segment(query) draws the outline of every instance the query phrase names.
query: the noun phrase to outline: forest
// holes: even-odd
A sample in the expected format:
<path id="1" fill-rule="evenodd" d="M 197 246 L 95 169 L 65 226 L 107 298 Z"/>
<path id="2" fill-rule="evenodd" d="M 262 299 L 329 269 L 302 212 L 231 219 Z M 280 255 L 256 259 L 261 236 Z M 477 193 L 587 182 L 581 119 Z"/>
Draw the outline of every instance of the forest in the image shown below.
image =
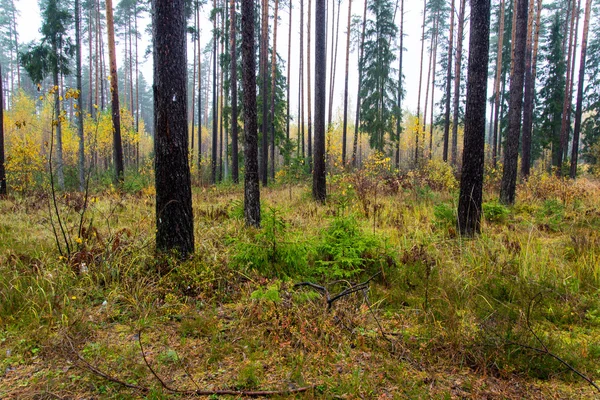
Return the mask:
<path id="1" fill-rule="evenodd" d="M 0 399 L 342 398 L 539 399 L 599 398 L 600 387 L 600 0 L 95 0 L 0 0 Z"/>

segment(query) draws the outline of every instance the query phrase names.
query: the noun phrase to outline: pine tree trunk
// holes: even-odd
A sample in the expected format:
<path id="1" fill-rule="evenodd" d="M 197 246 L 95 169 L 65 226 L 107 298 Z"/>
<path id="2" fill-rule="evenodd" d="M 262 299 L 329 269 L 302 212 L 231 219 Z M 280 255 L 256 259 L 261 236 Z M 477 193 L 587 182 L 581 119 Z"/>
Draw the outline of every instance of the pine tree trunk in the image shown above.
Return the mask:
<path id="1" fill-rule="evenodd" d="M 341 0 L 338 0 L 338 5 L 337 18 L 335 40 L 335 49 L 332 49 L 333 53 L 332 71 L 330 85 L 330 99 L 329 104 L 328 125 L 328 129 L 331 129 L 332 121 L 333 100 L 334 96 L 335 80 L 335 73 L 337 70 L 337 60 L 339 37 L 340 14 L 341 4 Z"/>
<path id="2" fill-rule="evenodd" d="M 309 0 L 308 5 L 308 15 L 307 44 L 307 92 L 308 118 L 307 141 L 307 148 L 309 168 L 313 169 L 312 168 L 312 112 L 311 77 L 311 14 L 312 2 L 313 1 Z"/>
<path id="3" fill-rule="evenodd" d="M 244 122 L 245 157 L 244 194 L 244 208 L 246 224 L 250 226 L 260 227 L 261 218 L 260 211 L 260 194 L 258 168 L 258 135 L 256 97 L 256 66 L 254 44 L 254 0 L 241 0 L 242 36 L 242 78 L 243 82 Z"/>
<path id="4" fill-rule="evenodd" d="M 439 31 L 439 15 L 436 20 L 435 37 L 435 44 L 433 48 L 433 65 L 431 91 L 431 109 L 430 124 L 429 128 L 430 132 L 429 139 L 429 159 L 432 160 L 433 150 L 433 138 L 434 116 L 435 95 L 436 77 L 437 55 L 437 51 Z"/>
<path id="5" fill-rule="evenodd" d="M 198 38 L 198 90 L 198 130 L 197 145 L 198 149 L 197 166 L 197 171 L 198 177 L 202 177 L 202 170 L 201 166 L 202 158 L 202 104 L 202 61 L 201 57 L 202 53 L 201 47 L 200 32 L 198 32 L 199 37 Z M 196 7 L 196 17 L 200 22 L 200 7 Z"/>
<path id="6" fill-rule="evenodd" d="M 353 167 L 357 168 L 357 152 L 360 121 L 361 95 L 361 83 L 363 76 L 363 63 L 364 47 L 366 26 L 367 14 L 367 4 L 368 0 L 365 0 L 364 5 L 361 39 L 360 50 L 358 65 L 359 74 L 357 96 L 357 105 L 355 123 L 355 129 L 353 142 L 352 163 Z"/>
<path id="7" fill-rule="evenodd" d="M 519 143 L 521 123 L 521 115 L 523 99 L 525 60 L 525 50 L 527 38 L 528 5 L 528 1 L 524 0 L 519 0 L 517 9 L 514 51 L 512 59 L 514 64 L 513 73 L 510 80 L 510 98 L 508 116 L 508 134 L 505 148 L 504 159 L 504 167 L 501 185 L 500 200 L 503 204 L 510 205 L 514 204 L 515 199 Z"/>
<path id="8" fill-rule="evenodd" d="M 582 110 L 584 87 L 585 71 L 587 51 L 588 36 L 590 19 L 592 4 L 592 0 L 587 0 L 584 18 L 583 35 L 582 39 L 580 60 L 579 69 L 578 92 L 576 102 L 575 121 L 570 169 L 570 177 L 575 180 L 577 173 L 577 169 L 579 146 L 579 142 L 582 118 Z"/>
<path id="9" fill-rule="evenodd" d="M 261 78 L 262 116 L 262 130 L 261 128 L 262 139 L 261 154 L 262 152 L 261 165 L 261 175 L 263 187 L 268 185 L 268 148 L 269 142 L 268 138 L 269 134 L 268 95 L 268 87 L 269 83 L 268 74 L 268 20 L 269 16 L 268 11 L 268 0 L 262 0 L 262 16 L 261 21 L 262 25 L 260 61 Z"/>
<path id="10" fill-rule="evenodd" d="M 61 114 L 61 104 L 60 100 L 61 94 L 61 85 L 59 79 L 59 66 L 57 61 L 53 68 L 53 84 L 56 89 L 54 95 L 54 119 L 56 122 L 56 166 L 57 178 L 59 189 L 65 190 L 63 158 L 63 148 Z M 59 50 L 55 40 L 52 44 L 53 54 L 58 55 Z"/>
<path id="11" fill-rule="evenodd" d="M 0 197 L 7 196 L 7 187 L 5 165 L 5 156 L 4 133 L 4 94 L 2 74 L 2 69 L 0 64 Z"/>
<path id="12" fill-rule="evenodd" d="M 290 75 L 291 67 L 290 63 L 291 55 L 291 48 L 292 26 L 292 12 L 293 8 L 291 0 L 289 3 L 289 19 L 288 42 L 287 70 L 287 87 L 286 91 L 287 91 L 286 97 L 287 101 L 286 120 L 286 138 L 289 144 L 290 138 L 290 99 L 291 73 Z"/>
<path id="13" fill-rule="evenodd" d="M 122 147 L 120 127 L 120 115 L 119 98 L 117 69 L 114 30 L 114 24 L 112 4 L 112 0 L 106 0 L 106 14 L 108 35 L 109 47 L 109 52 L 111 79 L 111 90 L 112 98 L 111 103 L 113 127 L 113 135 L 115 178 L 115 183 L 122 183 L 124 179 L 123 151 Z"/>
<path id="14" fill-rule="evenodd" d="M 535 35 L 533 34 L 534 12 L 535 0 L 530 0 L 528 28 L 527 33 L 526 59 L 525 74 L 525 81 L 523 113 L 522 153 L 521 172 L 522 177 L 525 179 L 529 176 L 531 167 L 531 148 L 535 86 L 537 47 L 537 43 L 539 35 L 539 20 L 541 13 L 541 0 L 538 0 L 538 8 L 536 22 L 536 28 Z"/>
<path id="15" fill-rule="evenodd" d="M 325 18 L 325 0 L 316 0 L 316 4 L 315 13 L 316 17 L 315 30 L 315 114 L 315 146 L 313 178 L 313 198 L 317 201 L 323 203 L 326 199 L 326 177 L 325 154 L 325 121 L 326 57 L 326 50 L 325 45 L 326 41 Z"/>
<path id="16" fill-rule="evenodd" d="M 78 153 L 79 190 L 83 192 L 85 188 L 85 163 L 84 140 L 83 110 L 82 105 L 83 95 L 76 98 L 78 107 L 77 112 L 77 124 L 79 144 Z M 79 0 L 75 0 L 75 27 L 76 39 L 75 37 L 76 45 L 76 79 L 77 89 L 81 95 L 82 92 L 82 75 L 81 56 L 80 19 L 81 13 Z"/>
<path id="17" fill-rule="evenodd" d="M 574 56 L 573 42 L 576 34 L 575 29 L 575 21 L 578 14 L 576 11 L 577 2 L 576 0 L 572 0 L 572 9 L 570 14 L 569 29 L 566 68 L 565 94 L 563 102 L 560 135 L 560 145 L 557 156 L 558 164 L 557 174 L 562 176 L 562 169 L 563 161 L 567 161 L 565 155 L 567 151 L 569 135 L 567 123 L 569 119 L 568 115 L 570 111 L 571 96 L 570 92 L 572 77 L 571 60 Z"/>
<path id="18" fill-rule="evenodd" d="M 571 75 L 570 84 L 568 88 L 569 97 L 568 101 L 567 116 L 567 143 L 569 139 L 569 132 L 571 128 L 572 124 L 572 106 L 574 87 L 574 79 L 576 72 L 576 55 L 578 44 L 578 38 L 579 26 L 581 10 L 581 0 L 578 0 L 577 5 L 577 13 L 575 25 L 575 30 L 573 47 L 571 61 Z M 568 144 L 564 149 L 563 155 L 563 159 L 566 160 L 568 156 Z"/>
<path id="19" fill-rule="evenodd" d="M 465 123 L 464 146 L 458 210 L 458 227 L 461 235 L 470 236 L 480 232 L 484 163 L 485 130 L 486 118 L 486 98 L 489 60 L 490 0 L 471 0 L 471 21 L 467 83 L 467 99 L 465 113 Z"/>
<path id="20" fill-rule="evenodd" d="M 88 54 L 89 64 L 88 101 L 88 112 L 93 119 L 95 115 L 94 111 L 93 88 L 93 44 L 92 33 L 94 30 L 92 24 L 92 10 L 91 6 L 88 10 Z"/>
<path id="21" fill-rule="evenodd" d="M 453 47 L 454 43 L 454 22 L 455 14 L 454 10 L 455 6 L 455 0 L 452 0 L 450 13 L 451 13 L 449 37 L 448 58 L 447 62 L 446 81 L 445 115 L 444 120 L 443 152 L 443 161 L 448 162 L 449 139 L 450 127 L 450 118 L 451 96 L 452 74 Z"/>
<path id="22" fill-rule="evenodd" d="M 196 46 L 199 45 L 198 37 L 193 38 L 193 51 L 192 55 L 193 61 L 192 88 L 191 111 L 191 142 L 190 147 L 191 151 L 190 158 L 193 164 L 195 138 L 195 105 L 196 99 L 195 95 L 196 93 L 195 89 L 196 85 L 196 71 L 197 67 L 196 50 Z M 199 33 L 199 28 L 197 15 L 194 9 L 194 30 L 197 36 Z M 197 8 L 197 2 L 195 6 Z"/>
<path id="23" fill-rule="evenodd" d="M 304 126 L 304 41 L 304 0 L 300 0 L 300 56 L 299 79 L 299 92 L 298 115 L 298 138 L 299 154 L 304 160 L 305 156 L 305 149 Z"/>
<path id="24" fill-rule="evenodd" d="M 499 134 L 500 103 L 501 99 L 500 85 L 502 78 L 503 41 L 504 37 L 505 19 L 505 1 L 501 0 L 500 5 L 500 17 L 498 35 L 497 60 L 496 63 L 496 74 L 494 86 L 494 115 L 493 130 L 492 153 L 492 161 L 494 168 L 497 165 Z"/>
<path id="25" fill-rule="evenodd" d="M 212 84 L 213 106 L 212 146 L 211 169 L 211 183 L 213 184 L 217 183 L 217 173 L 218 151 L 218 107 L 217 84 L 217 44 L 218 40 L 217 35 L 217 15 L 215 13 L 213 23 L 213 80 Z M 213 0 L 213 9 L 217 9 L 217 1 Z"/>
<path id="26" fill-rule="evenodd" d="M 227 145 L 224 141 L 224 116 L 223 112 L 224 108 L 224 72 L 222 56 L 224 53 L 224 44 L 226 40 L 223 40 L 222 35 L 224 35 L 225 27 L 224 17 L 222 13 L 223 11 L 223 3 L 226 0 L 221 0 L 221 11 L 219 14 L 221 26 L 220 35 L 221 46 L 218 59 L 219 60 L 218 64 L 220 69 L 218 90 L 219 88 L 219 108 L 218 112 L 219 118 L 219 164 L 218 179 L 220 183 L 225 179 L 224 174 L 224 165 L 226 162 L 223 157 L 223 150 Z"/>
<path id="27" fill-rule="evenodd" d="M 345 69 L 344 101 L 343 118 L 342 145 L 342 164 L 345 168 L 346 163 L 347 141 L 347 131 L 348 97 L 349 75 L 349 62 L 350 46 L 351 16 L 352 0 L 348 0 L 348 8 L 347 31 L 346 56 Z"/>
<path id="28" fill-rule="evenodd" d="M 419 140 L 421 129 L 421 117 L 420 115 L 421 111 L 420 107 L 421 103 L 422 81 L 423 75 L 424 53 L 425 47 L 425 32 L 426 24 L 427 4 L 427 0 L 424 0 L 423 17 L 422 25 L 421 46 L 420 66 L 419 75 L 419 85 L 417 101 L 416 125 L 415 130 L 415 151 L 414 162 L 415 168 L 418 164 L 419 158 Z"/>
<path id="29" fill-rule="evenodd" d="M 453 107 L 452 141 L 451 150 L 451 165 L 456 166 L 458 159 L 458 133 L 459 113 L 460 91 L 461 72 L 462 64 L 462 56 L 463 38 L 465 15 L 466 0 L 461 0 L 460 10 L 458 17 L 457 40 L 457 48 L 455 62 L 454 96 Z"/>
<path id="30" fill-rule="evenodd" d="M 270 142 L 270 177 L 273 182 L 275 179 L 275 105 L 276 79 L 277 37 L 278 18 L 279 0 L 275 0 L 274 22 L 273 43 L 271 66 L 271 93 L 270 116 L 271 129 Z M 309 120 L 309 144 L 310 142 L 310 118 Z M 309 110 L 309 117 L 310 115 L 310 108 Z"/>
<path id="31" fill-rule="evenodd" d="M 231 85 L 231 115 L 232 126 L 231 130 L 232 152 L 232 178 L 234 183 L 239 183 L 238 139 L 238 135 L 237 84 L 237 62 L 236 23 L 235 0 L 230 0 L 230 49 L 231 59 L 230 63 L 231 69 L 230 73 Z"/>
<path id="32" fill-rule="evenodd" d="M 153 0 L 154 72 L 155 177 L 156 195 L 156 249 L 160 252 L 176 251 L 182 259 L 194 252 L 194 234 L 190 172 L 188 160 L 187 84 L 186 39 L 186 22 L 184 12 L 184 0 Z"/>
<path id="33" fill-rule="evenodd" d="M 396 154 L 395 165 L 399 170 L 400 164 L 400 150 L 401 128 L 402 105 L 403 79 L 403 55 L 404 49 L 403 45 L 404 27 L 404 0 L 401 0 L 401 18 L 399 36 L 400 49 L 399 56 L 399 66 L 398 73 L 399 71 L 398 86 L 397 99 L 398 115 L 396 119 Z"/>

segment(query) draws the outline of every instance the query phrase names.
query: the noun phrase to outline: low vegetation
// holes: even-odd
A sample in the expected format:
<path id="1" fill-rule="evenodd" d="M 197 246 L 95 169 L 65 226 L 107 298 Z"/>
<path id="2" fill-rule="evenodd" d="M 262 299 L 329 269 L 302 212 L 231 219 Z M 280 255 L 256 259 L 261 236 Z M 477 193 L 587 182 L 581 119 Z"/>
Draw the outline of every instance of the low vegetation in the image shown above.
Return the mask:
<path id="1" fill-rule="evenodd" d="M 81 231 L 79 225 L 84 197 L 76 194 L 59 195 L 58 207 L 66 232 L 57 241 L 70 244 L 70 254 L 59 254 L 51 223 L 58 220 L 49 210 L 49 196 L 45 191 L 0 200 L 0 392 L 1 398 L 139 398 L 142 394 L 90 371 L 89 365 L 125 383 L 149 389 L 142 395 L 152 399 L 187 397 L 167 392 L 152 370 L 170 387 L 185 390 L 285 390 L 311 386 L 310 390 L 292 396 L 316 398 L 594 398 L 599 393 L 575 373 L 600 380 L 600 183 L 589 177 L 570 182 L 539 172 L 518 187 L 518 202 L 511 208 L 499 205 L 493 171 L 487 173 L 482 234 L 474 239 L 461 239 L 456 232 L 457 183 L 442 164 L 433 163 L 418 171 L 391 173 L 384 166 L 387 160 L 369 159 L 362 171 L 333 176 L 329 181 L 329 200 L 324 206 L 311 201 L 309 182 L 281 179 L 285 184 L 263 189 L 263 228 L 247 228 L 243 222 L 242 187 L 226 185 L 193 189 L 196 254 L 182 263 L 170 256 L 154 257 L 154 192 L 142 175 L 123 191 L 111 189 L 91 193 Z M 371 279 L 367 285 L 328 304 L 324 290 L 332 296 Z"/>

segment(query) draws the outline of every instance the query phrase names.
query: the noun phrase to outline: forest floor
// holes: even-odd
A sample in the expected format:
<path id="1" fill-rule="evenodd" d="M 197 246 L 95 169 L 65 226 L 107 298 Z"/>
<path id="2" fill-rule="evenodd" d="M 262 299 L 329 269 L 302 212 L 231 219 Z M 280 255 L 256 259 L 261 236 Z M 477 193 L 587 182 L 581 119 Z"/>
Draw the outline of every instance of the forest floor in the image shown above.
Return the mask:
<path id="1" fill-rule="evenodd" d="M 154 192 L 149 187 L 130 194 L 111 190 L 91 194 L 80 236 L 79 224 L 84 198 L 76 194 L 60 195 L 57 206 L 65 229 L 63 236 L 55 213 L 49 212 L 47 193 L 0 199 L 0 399 L 158 399 L 195 397 L 190 393 L 175 393 L 166 389 L 246 392 L 230 396 L 243 398 L 262 390 L 282 391 L 275 398 L 398 398 L 547 399 L 598 398 L 599 392 L 575 373 L 574 369 L 592 380 L 600 380 L 600 183 L 584 177 L 573 183 L 539 173 L 518 187 L 518 202 L 509 209 L 497 203 L 494 180 L 487 181 L 482 234 L 471 240 L 458 237 L 455 230 L 456 182 L 430 173 L 394 177 L 357 173 L 329 179 L 329 201 L 323 206 L 311 201 L 309 184 L 280 185 L 262 189 L 263 229 L 246 228 L 243 219 L 242 188 L 229 185 L 193 189 L 196 254 L 186 261 L 154 254 Z M 330 298 L 346 289 L 356 290 L 328 304 L 327 296 L 313 286 L 296 286 L 302 281 L 325 287 Z M 305 392 L 291 394 L 283 392 L 307 387 Z"/>

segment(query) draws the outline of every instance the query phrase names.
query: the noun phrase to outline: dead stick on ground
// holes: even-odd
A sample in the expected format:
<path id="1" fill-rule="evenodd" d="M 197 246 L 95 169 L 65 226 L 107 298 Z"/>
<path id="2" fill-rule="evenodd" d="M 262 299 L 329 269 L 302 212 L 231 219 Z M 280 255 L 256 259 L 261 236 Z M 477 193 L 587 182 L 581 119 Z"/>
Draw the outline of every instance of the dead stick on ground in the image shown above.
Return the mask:
<path id="1" fill-rule="evenodd" d="M 329 291 L 323 286 L 318 285 L 310 282 L 301 282 L 294 285 L 296 287 L 307 286 L 317 290 L 323 294 L 326 298 L 329 310 L 332 307 L 333 303 L 343 297 L 356 292 L 367 289 L 369 287 L 369 283 L 376 277 L 381 274 L 381 271 L 373 275 L 368 279 L 364 282 L 354 285 L 347 289 L 332 297 L 330 297 Z"/>
<path id="2" fill-rule="evenodd" d="M 238 396 L 254 397 L 267 396 L 277 396 L 305 392 L 314 388 L 314 386 L 309 386 L 291 389 L 277 390 L 237 391 L 239 390 L 179 390 L 168 386 L 151 367 L 145 355 L 141 341 L 141 331 L 138 338 L 143 357 L 147 367 L 165 390 L 172 394 L 181 394 L 189 396 L 231 395 Z M 85 360 L 75 349 L 70 337 L 66 338 L 73 353 L 85 366 L 91 372 L 109 381 L 131 389 L 137 390 L 142 393 L 146 393 L 150 392 L 150 388 L 131 384 L 110 375 L 102 371 Z"/>

